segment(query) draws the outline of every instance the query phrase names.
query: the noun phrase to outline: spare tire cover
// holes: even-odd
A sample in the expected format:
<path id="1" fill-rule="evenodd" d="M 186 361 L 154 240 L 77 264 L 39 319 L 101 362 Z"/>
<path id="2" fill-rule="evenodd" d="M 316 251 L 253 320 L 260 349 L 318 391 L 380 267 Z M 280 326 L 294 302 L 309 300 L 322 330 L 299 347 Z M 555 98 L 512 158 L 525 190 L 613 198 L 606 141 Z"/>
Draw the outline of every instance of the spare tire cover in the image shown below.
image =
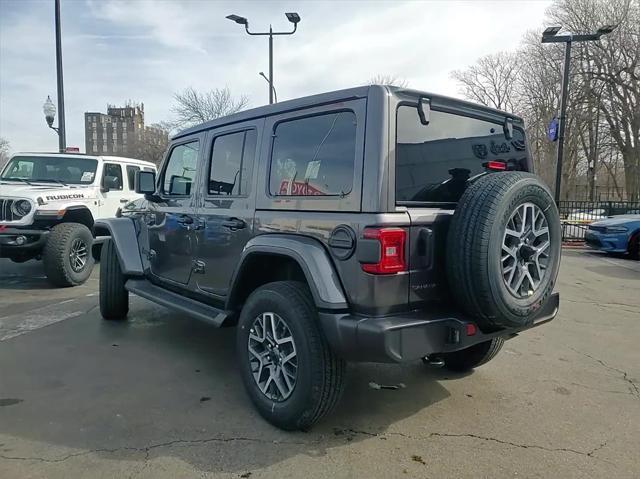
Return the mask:
<path id="1" fill-rule="evenodd" d="M 531 323 L 536 314 L 549 299 L 554 287 L 558 271 L 561 251 L 561 230 L 558 210 L 548 188 L 534 174 L 519 172 L 498 172 L 480 177 L 469 186 L 459 201 L 449 227 L 446 258 L 448 280 L 453 297 L 467 314 L 473 316 L 483 331 L 524 326 Z"/>

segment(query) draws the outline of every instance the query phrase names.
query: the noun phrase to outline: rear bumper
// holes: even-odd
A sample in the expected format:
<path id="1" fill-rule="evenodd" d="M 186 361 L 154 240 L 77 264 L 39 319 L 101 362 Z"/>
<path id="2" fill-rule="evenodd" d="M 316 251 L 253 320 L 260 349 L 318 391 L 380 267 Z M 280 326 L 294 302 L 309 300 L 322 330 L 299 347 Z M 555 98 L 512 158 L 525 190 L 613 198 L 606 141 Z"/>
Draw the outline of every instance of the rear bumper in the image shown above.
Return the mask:
<path id="1" fill-rule="evenodd" d="M 347 314 L 320 313 L 320 319 L 326 336 L 333 350 L 345 359 L 352 361 L 371 362 L 404 362 L 419 359 L 432 354 L 440 354 L 460 350 L 496 337 L 512 337 L 523 331 L 543 324 L 551 320 L 556 316 L 559 306 L 559 293 L 554 293 L 543 309 L 539 311 L 531 323 L 523 327 L 505 329 L 488 334 L 482 333 L 473 320 L 451 311 L 423 311 L 377 318 L 356 316 Z M 467 335 L 467 325 L 475 325 L 475 334 Z"/>
<path id="2" fill-rule="evenodd" d="M 0 230 L 0 257 L 12 257 L 18 255 L 23 255 L 26 253 L 34 254 L 41 250 L 44 246 L 48 237 L 49 231 L 45 230 L 36 230 L 6 227 Z"/>

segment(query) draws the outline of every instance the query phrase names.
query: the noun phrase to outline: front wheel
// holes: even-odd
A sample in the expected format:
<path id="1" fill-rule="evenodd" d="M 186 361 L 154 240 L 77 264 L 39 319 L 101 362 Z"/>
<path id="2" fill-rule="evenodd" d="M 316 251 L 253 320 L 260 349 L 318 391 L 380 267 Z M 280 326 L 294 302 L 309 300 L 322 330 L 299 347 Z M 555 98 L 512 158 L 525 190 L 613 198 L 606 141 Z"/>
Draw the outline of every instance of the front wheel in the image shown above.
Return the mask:
<path id="1" fill-rule="evenodd" d="M 467 372 L 486 363 L 495 357 L 503 346 L 504 342 L 504 338 L 494 338 L 494 339 L 477 344 L 465 349 L 445 354 L 443 358 L 447 369 L 458 372 Z"/>
<path id="2" fill-rule="evenodd" d="M 122 273 L 114 242 L 110 239 L 103 244 L 101 252 L 100 270 L 99 301 L 100 311 L 103 318 L 107 320 L 125 320 L 128 313 L 129 307 L 129 294 L 125 287 L 126 278 Z"/>
<path id="3" fill-rule="evenodd" d="M 319 325 L 315 306 L 305 284 L 293 281 L 281 281 L 267 284 L 257 289 L 250 295 L 241 312 L 237 330 L 237 353 L 243 381 L 250 398 L 262 416 L 276 427 L 287 430 L 306 430 L 328 413 L 335 407 L 342 393 L 345 377 L 345 361 L 337 357 L 330 348 Z"/>
<path id="4" fill-rule="evenodd" d="M 50 282 L 56 286 L 66 287 L 80 285 L 88 279 L 92 271 L 94 263 L 91 253 L 93 238 L 91 231 L 85 225 L 77 223 L 61 223 L 52 228 L 43 251 L 43 260 L 45 273 Z"/>

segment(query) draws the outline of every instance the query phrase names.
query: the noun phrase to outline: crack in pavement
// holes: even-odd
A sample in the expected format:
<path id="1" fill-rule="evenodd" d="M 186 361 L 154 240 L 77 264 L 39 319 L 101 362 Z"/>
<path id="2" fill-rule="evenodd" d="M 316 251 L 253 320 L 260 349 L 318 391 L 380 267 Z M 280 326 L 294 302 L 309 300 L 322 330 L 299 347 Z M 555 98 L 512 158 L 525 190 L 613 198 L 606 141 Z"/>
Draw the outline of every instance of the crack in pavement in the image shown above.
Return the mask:
<path id="1" fill-rule="evenodd" d="M 414 440 L 428 440 L 434 438 L 468 438 L 501 444 L 524 449 L 535 449 L 550 452 L 562 452 L 571 453 L 592 458 L 606 462 L 604 459 L 595 457 L 594 454 L 606 446 L 608 442 L 608 440 L 600 444 L 589 451 L 581 451 L 570 448 L 554 448 L 531 444 L 516 443 L 488 436 L 484 436 L 471 433 L 462 433 L 456 434 L 450 433 L 432 432 L 425 436 L 413 436 L 398 432 L 374 433 L 368 431 L 352 429 L 343 429 L 342 432 L 349 432 L 353 434 L 371 437 L 398 436 Z"/>
<path id="2" fill-rule="evenodd" d="M 270 444 L 306 445 L 309 443 L 292 441 L 268 440 L 246 437 L 212 437 L 214 438 L 192 439 L 178 439 L 170 441 L 153 444 L 143 447 L 124 446 L 115 448 L 100 448 L 72 453 L 56 458 L 47 458 L 35 456 L 8 456 L 0 454 L 0 459 L 26 461 L 32 461 L 48 463 L 60 463 L 72 458 L 99 453 L 107 453 L 112 454 L 124 451 L 131 451 L 145 454 L 145 461 L 149 461 L 150 452 L 155 449 L 180 445 L 184 445 L 189 446 L 214 442 L 225 443 L 238 441 L 243 442 L 250 442 Z"/>
<path id="3" fill-rule="evenodd" d="M 613 302 L 600 302 L 584 300 L 579 300 L 563 298 L 562 299 L 563 302 L 568 302 L 582 304 L 586 304 L 598 306 L 603 307 L 615 307 L 627 312 L 636 313 L 640 312 L 640 306 L 623 303 Z M 633 308 L 631 309 L 625 309 L 627 308 Z"/>
<path id="4" fill-rule="evenodd" d="M 593 356 L 570 347 L 570 349 L 579 354 L 589 358 L 594 361 L 598 363 L 608 370 L 617 372 L 618 374 L 622 374 L 622 379 L 627 382 L 630 386 L 629 388 L 631 395 L 640 400 L 640 390 L 637 384 L 629 377 L 628 373 L 622 370 L 609 365 L 604 362 L 604 361 Z"/>
<path id="5" fill-rule="evenodd" d="M 570 385 L 602 393 L 628 395 L 635 396 L 631 390 L 622 391 L 607 389 L 602 389 L 595 387 L 575 382 L 564 382 L 559 380 L 551 379 L 542 379 L 541 382 L 548 382 L 556 384 L 562 386 L 567 384 Z"/>
<path id="6" fill-rule="evenodd" d="M 189 447 L 194 445 L 211 443 L 212 442 L 225 443 L 238 441 L 243 442 L 250 442 L 266 444 L 283 444 L 307 446 L 320 443 L 322 438 L 309 442 L 268 440 L 246 437 L 214 437 L 199 439 L 179 439 L 153 444 L 143 447 L 124 446 L 115 448 L 100 448 L 72 453 L 56 458 L 50 458 L 35 456 L 9 456 L 0 454 L 0 459 L 22 461 L 31 461 L 47 463 L 61 463 L 73 458 L 102 453 L 113 454 L 124 451 L 144 454 L 144 464 L 142 468 L 132 473 L 130 478 L 140 474 L 148 467 L 152 451 L 161 448 L 169 448 L 181 445 Z M 606 462 L 610 462 L 604 459 L 595 457 L 595 453 L 601 450 L 608 444 L 608 440 L 600 444 L 589 451 L 582 451 L 570 448 L 555 448 L 532 444 L 516 443 L 489 436 L 484 436 L 471 433 L 456 433 L 432 432 L 425 436 L 415 436 L 399 432 L 392 432 L 378 433 L 350 428 L 348 429 L 334 429 L 334 435 L 348 434 L 384 438 L 388 436 L 397 436 L 413 440 L 430 440 L 434 438 L 467 438 L 475 440 L 480 440 L 523 449 L 532 449 L 558 453 L 570 453 Z"/>

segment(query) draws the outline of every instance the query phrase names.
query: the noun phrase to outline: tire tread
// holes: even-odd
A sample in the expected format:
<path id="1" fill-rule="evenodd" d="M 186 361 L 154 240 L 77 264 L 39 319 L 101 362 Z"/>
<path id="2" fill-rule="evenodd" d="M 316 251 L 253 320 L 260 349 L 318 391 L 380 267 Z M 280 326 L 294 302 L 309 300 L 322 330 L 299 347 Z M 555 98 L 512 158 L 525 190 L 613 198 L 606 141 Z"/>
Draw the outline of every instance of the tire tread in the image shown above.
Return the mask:
<path id="1" fill-rule="evenodd" d="M 100 311 L 103 318 L 107 320 L 121 320 L 126 318 L 129 308 L 129 294 L 124 285 L 126 279 L 122 273 L 116 249 L 112 240 L 107 240 L 102 248 L 100 266 L 100 292 L 99 299 Z"/>

